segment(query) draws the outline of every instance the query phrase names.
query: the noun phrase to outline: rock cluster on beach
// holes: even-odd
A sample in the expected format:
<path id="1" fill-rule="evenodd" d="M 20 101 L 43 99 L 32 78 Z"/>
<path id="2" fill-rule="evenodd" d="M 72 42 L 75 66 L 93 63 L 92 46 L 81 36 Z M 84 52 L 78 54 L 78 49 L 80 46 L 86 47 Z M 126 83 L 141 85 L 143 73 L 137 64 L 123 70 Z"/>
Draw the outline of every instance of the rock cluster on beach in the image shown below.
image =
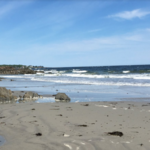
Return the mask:
<path id="1" fill-rule="evenodd" d="M 37 94 L 38 93 L 31 92 L 26 92 L 23 97 L 23 99 L 37 99 L 43 97 Z"/>
<path id="2" fill-rule="evenodd" d="M 9 101 L 12 102 L 10 101 L 25 100 L 32 100 L 40 98 L 41 98 L 43 97 L 34 92 L 26 92 L 21 95 L 18 93 L 22 93 L 22 91 L 21 91 L 16 94 L 10 90 L 8 90 L 4 87 L 0 87 L 0 102 L 5 102 Z"/>

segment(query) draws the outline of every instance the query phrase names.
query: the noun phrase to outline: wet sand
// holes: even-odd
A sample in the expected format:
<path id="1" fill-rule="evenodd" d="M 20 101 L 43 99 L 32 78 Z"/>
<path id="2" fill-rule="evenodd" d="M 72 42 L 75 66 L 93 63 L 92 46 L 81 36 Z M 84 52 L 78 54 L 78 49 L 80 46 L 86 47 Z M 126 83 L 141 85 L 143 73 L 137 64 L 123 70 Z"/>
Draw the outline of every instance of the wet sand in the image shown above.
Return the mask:
<path id="1" fill-rule="evenodd" d="M 76 103 L 41 103 L 39 104 L 31 102 L 30 103 L 12 104 L 0 104 L 0 135 L 4 137 L 6 141 L 0 148 L 2 150 L 6 150 L 10 149 L 15 150 L 82 150 L 150 150 L 150 103 L 146 102 L 98 102 Z M 119 131 L 125 134 L 121 137 L 119 136 L 108 135 L 107 132 L 111 132 L 113 131 Z"/>

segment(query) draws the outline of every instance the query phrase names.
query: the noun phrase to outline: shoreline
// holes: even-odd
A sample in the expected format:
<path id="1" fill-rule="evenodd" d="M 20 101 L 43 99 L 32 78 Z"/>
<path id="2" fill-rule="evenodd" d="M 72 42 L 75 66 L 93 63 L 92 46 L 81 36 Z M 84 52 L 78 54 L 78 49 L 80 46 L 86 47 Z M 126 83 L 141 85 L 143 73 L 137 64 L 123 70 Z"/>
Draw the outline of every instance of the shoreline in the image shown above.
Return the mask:
<path id="1" fill-rule="evenodd" d="M 4 137 L 6 141 L 6 143 L 0 147 L 2 150 L 6 150 L 10 148 L 13 150 L 27 149 L 40 150 L 51 149 L 55 150 L 80 149 L 78 150 L 86 149 L 95 150 L 102 149 L 106 149 L 108 150 L 113 149 L 118 150 L 123 149 L 132 150 L 144 148 L 144 149 L 148 150 L 150 142 L 150 138 L 149 137 L 150 133 L 149 126 L 150 120 L 149 116 L 150 112 L 150 103 L 144 102 L 98 102 L 64 103 L 47 103 L 39 104 L 31 102 L 32 103 L 10 104 L 6 104 L 0 105 L 1 115 L 0 123 L 1 129 L 0 135 Z M 119 131 L 124 134 L 122 137 L 107 135 L 106 132 L 112 132 L 115 131 Z M 36 133 L 41 133 L 43 136 L 37 136 Z"/>
<path id="2" fill-rule="evenodd" d="M 27 100 L 27 102 L 3 104 L 0 105 L 0 135 L 3 139 L 4 143 L 0 146 L 1 150 L 6 150 L 10 149 L 15 150 L 25 149 L 34 150 L 82 150 L 97 150 L 102 149 L 113 150 L 111 149 L 120 150 L 142 150 L 141 149 L 149 150 L 150 138 L 150 132 L 149 128 L 150 118 L 150 98 L 148 97 L 132 97 L 127 93 L 128 97 L 123 97 L 121 101 L 114 101 L 110 93 L 110 101 L 105 101 L 105 97 L 100 99 L 102 101 L 93 102 L 89 101 L 83 102 L 78 101 L 63 103 L 65 102 L 35 103 L 34 100 Z M 50 98 L 53 95 L 61 91 L 62 85 L 53 87 L 54 85 L 49 86 L 49 85 L 28 81 L 27 85 L 23 82 L 9 79 L 5 82 L 1 81 L 2 85 L 12 85 L 11 89 L 16 96 L 23 95 L 28 91 L 36 92 L 44 97 Z M 117 131 L 123 133 L 123 136 L 115 136 L 107 134 L 108 132 L 112 132 Z M 117 90 L 112 92 L 113 88 L 101 88 L 103 93 L 108 90 L 112 93 L 125 88 L 114 89 Z M 81 93 L 77 90 L 72 94 L 77 95 Z M 117 95 L 121 93 L 114 93 L 117 100 Z M 65 86 L 66 93 L 69 91 Z M 82 93 L 80 99 L 84 98 Z M 140 101 L 143 99 L 149 100 L 147 101 Z M 36 86 L 40 84 L 40 88 Z M 49 95 L 46 91 L 45 90 L 49 91 Z M 75 90 L 75 87 L 71 88 Z M 107 96 L 107 91 L 105 95 Z M 95 92 L 92 96 L 94 96 Z"/>

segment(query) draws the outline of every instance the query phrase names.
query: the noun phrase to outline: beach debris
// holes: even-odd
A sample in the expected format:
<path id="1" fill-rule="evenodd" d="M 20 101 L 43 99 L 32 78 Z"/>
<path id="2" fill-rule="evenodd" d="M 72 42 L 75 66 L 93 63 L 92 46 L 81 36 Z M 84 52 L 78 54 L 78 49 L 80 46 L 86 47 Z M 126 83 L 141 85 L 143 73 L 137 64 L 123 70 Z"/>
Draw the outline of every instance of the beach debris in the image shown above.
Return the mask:
<path id="1" fill-rule="evenodd" d="M 69 137 L 71 135 L 63 134 L 64 137 Z"/>
<path id="2" fill-rule="evenodd" d="M 89 106 L 89 104 L 80 104 L 84 106 Z"/>
<path id="3" fill-rule="evenodd" d="M 142 105 L 142 107 L 146 106 L 150 106 L 148 105 Z"/>
<path id="4" fill-rule="evenodd" d="M 33 110 L 35 110 L 35 108 L 30 109 Z"/>
<path id="5" fill-rule="evenodd" d="M 56 93 L 55 100 L 58 101 L 70 101 L 70 98 L 64 93 L 58 93 L 57 95 Z"/>
<path id="6" fill-rule="evenodd" d="M 57 115 L 60 116 L 64 116 L 61 114 Z"/>
<path id="7" fill-rule="evenodd" d="M 82 127 L 86 127 L 88 126 L 83 124 L 82 125 L 78 125 L 76 126 Z"/>
<path id="8" fill-rule="evenodd" d="M 70 149 L 72 149 L 72 147 L 68 144 L 64 143 L 64 145 Z"/>
<path id="9" fill-rule="evenodd" d="M 143 146 L 142 142 L 140 145 L 141 146 Z"/>
<path id="10" fill-rule="evenodd" d="M 37 133 L 34 135 L 38 136 L 42 136 L 42 133 Z"/>
<path id="11" fill-rule="evenodd" d="M 5 116 L 1 116 L 3 117 L 0 117 L 0 119 L 5 118 Z"/>
<path id="12" fill-rule="evenodd" d="M 104 105 L 96 105 L 94 106 L 103 107 L 108 107 L 110 106 Z"/>
<path id="13" fill-rule="evenodd" d="M 108 135 L 121 136 L 119 137 L 123 136 L 123 133 L 119 131 L 115 131 L 111 132 L 107 132 Z"/>
<path id="14" fill-rule="evenodd" d="M 85 143 L 83 142 L 79 142 L 83 145 L 85 145 Z"/>

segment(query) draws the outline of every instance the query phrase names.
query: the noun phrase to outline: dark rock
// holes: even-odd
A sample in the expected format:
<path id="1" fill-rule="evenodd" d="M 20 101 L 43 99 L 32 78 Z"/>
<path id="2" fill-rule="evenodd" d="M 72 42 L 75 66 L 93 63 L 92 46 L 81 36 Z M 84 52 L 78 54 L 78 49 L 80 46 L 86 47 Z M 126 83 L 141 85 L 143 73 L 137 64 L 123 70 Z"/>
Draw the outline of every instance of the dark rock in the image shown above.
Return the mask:
<path id="1" fill-rule="evenodd" d="M 70 98 L 64 93 L 58 93 L 57 95 L 56 93 L 55 100 L 58 101 L 70 101 Z"/>
<path id="2" fill-rule="evenodd" d="M 89 104 L 81 104 L 84 106 L 89 106 Z"/>
<path id="3" fill-rule="evenodd" d="M 77 125 L 80 127 L 87 127 L 87 125 L 83 125 L 85 124 L 81 125 Z"/>
<path id="4" fill-rule="evenodd" d="M 6 66 L 2 66 L 4 67 L 0 67 L 0 74 L 36 74 L 36 71 L 34 71 L 28 68 L 17 68 L 17 69 L 14 67 Z"/>
<path id="5" fill-rule="evenodd" d="M 42 136 L 42 133 L 37 133 L 34 135 L 38 136 Z"/>
<path id="6" fill-rule="evenodd" d="M 5 116 L 1 117 L 0 118 L 0 119 L 5 118 Z"/>
<path id="7" fill-rule="evenodd" d="M 113 132 L 108 132 L 107 134 L 109 135 L 120 136 L 120 137 L 123 136 L 123 133 L 119 131 L 115 131 Z"/>

